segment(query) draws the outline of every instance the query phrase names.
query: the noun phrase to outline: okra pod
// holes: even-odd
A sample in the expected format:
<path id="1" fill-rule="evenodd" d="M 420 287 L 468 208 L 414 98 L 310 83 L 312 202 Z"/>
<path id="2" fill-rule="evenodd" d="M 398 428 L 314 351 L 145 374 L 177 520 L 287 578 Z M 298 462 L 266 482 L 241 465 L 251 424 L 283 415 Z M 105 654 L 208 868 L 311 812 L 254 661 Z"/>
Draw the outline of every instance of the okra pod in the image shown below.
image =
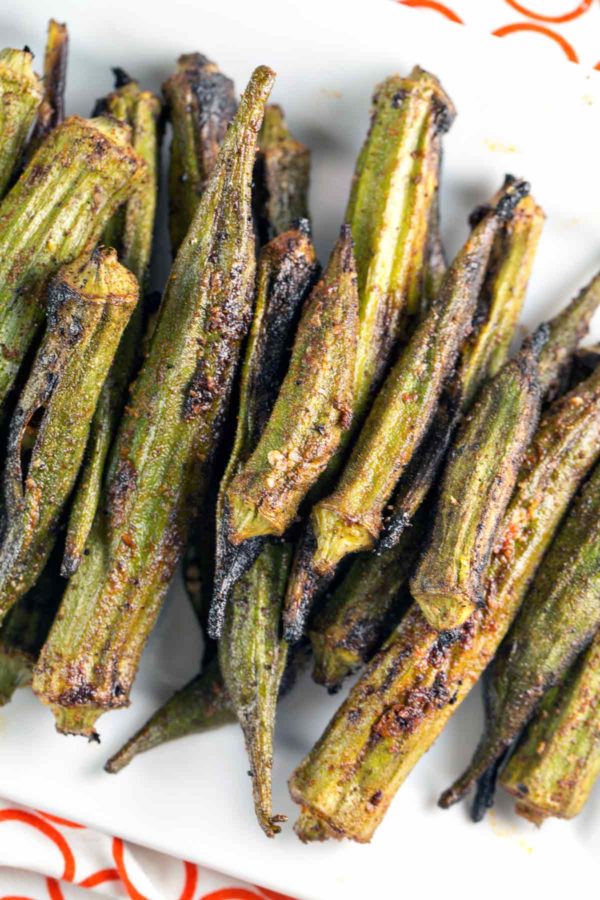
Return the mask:
<path id="1" fill-rule="evenodd" d="M 67 69 L 69 37 L 66 24 L 50 19 L 48 23 L 47 38 L 44 60 L 44 76 L 43 80 L 44 90 L 43 99 L 38 111 L 37 118 L 28 150 L 37 148 L 49 134 L 53 130 L 64 121 L 65 113 L 65 90 Z"/>
<path id="2" fill-rule="evenodd" d="M 100 392 L 114 357 L 121 336 L 138 298 L 138 286 L 135 277 L 119 263 L 115 251 L 101 248 L 93 251 L 91 258 L 87 253 L 62 268 L 49 286 L 47 329 L 10 423 L 4 477 L 3 533 L 0 548 L 0 618 L 33 586 L 44 566 L 55 543 L 58 520 L 73 489 L 84 453 L 92 419 Z"/>
<path id="3" fill-rule="evenodd" d="M 417 328 L 380 390 L 334 492 L 316 505 L 311 512 L 311 525 L 316 545 L 311 565 L 319 576 L 331 576 L 340 561 L 349 553 L 372 548 L 381 530 L 383 511 L 402 473 L 425 435 L 434 415 L 444 384 L 453 368 L 461 345 L 469 330 L 494 238 L 503 221 L 510 217 L 515 206 L 528 190 L 526 183 L 520 182 L 507 187 L 495 207 L 487 212 L 475 228 L 449 270 L 440 295 Z M 288 597 L 294 605 L 293 591 L 288 590 Z"/>
<path id="4" fill-rule="evenodd" d="M 397 630 L 371 663 L 331 722 L 322 738 L 293 774 L 290 784 L 293 799 L 303 807 L 304 814 L 297 828 L 302 838 L 310 840 L 315 831 L 309 824 L 316 818 L 324 823 L 329 835 L 368 842 L 380 823 L 394 795 L 419 758 L 429 748 L 487 666 L 515 616 L 535 572 L 572 497 L 588 470 L 600 456 L 600 377 L 593 376 L 568 397 L 556 402 L 544 415 L 521 470 L 517 485 L 500 529 L 498 541 L 487 574 L 486 607 L 477 610 L 459 630 L 439 633 L 431 627 L 415 603 L 404 617 Z"/>
<path id="5" fill-rule="evenodd" d="M 240 398 L 235 442 L 219 490 L 217 514 L 216 563 L 213 585 L 213 618 L 221 615 L 231 588 L 257 557 L 257 544 L 250 542 L 239 547 L 229 541 L 227 532 L 226 493 L 233 479 L 243 468 L 255 449 L 270 415 L 287 368 L 290 344 L 299 313 L 318 276 L 318 267 L 307 220 L 300 220 L 298 227 L 281 234 L 264 247 L 259 255 L 255 309 L 240 380 Z"/>
<path id="6" fill-rule="evenodd" d="M 458 432 L 443 475 L 432 531 L 427 548 L 410 583 L 411 593 L 432 626 L 441 631 L 457 629 L 470 617 L 483 598 L 483 579 L 492 553 L 497 531 L 513 491 L 522 460 L 538 421 L 541 403 L 537 366 L 538 351 L 528 342 L 517 358 L 504 364 L 498 373 L 484 386 Z"/>
<path id="7" fill-rule="evenodd" d="M 124 265 L 136 276 L 141 288 L 141 297 L 124 332 L 113 366 L 103 387 L 94 418 L 85 460 L 71 508 L 65 546 L 63 573 L 67 578 L 73 575 L 80 563 L 99 502 L 108 453 L 124 403 L 127 388 L 138 366 L 144 328 L 143 294 L 150 263 L 158 189 L 159 117 L 161 108 L 159 99 L 149 91 L 141 91 L 136 81 L 127 80 L 102 102 L 103 111 L 130 126 L 133 149 L 146 164 L 144 179 L 140 180 L 124 207 L 117 212 L 108 227 L 114 232 L 114 244 Z"/>
<path id="8" fill-rule="evenodd" d="M 34 673 L 33 689 L 54 710 L 59 730 L 90 735 L 99 716 L 108 709 L 126 706 L 144 645 L 155 622 L 185 542 L 189 519 L 205 490 L 243 340 L 249 326 L 254 286 L 255 253 L 251 209 L 251 185 L 257 134 L 275 73 L 261 66 L 253 74 L 201 198 L 193 222 L 175 260 L 146 362 L 136 381 L 112 451 L 104 497 L 88 542 L 88 552 L 69 584 L 60 611 Z"/>
<path id="9" fill-rule="evenodd" d="M 333 250 L 325 273 L 313 290 L 304 308 L 297 332 L 288 369 L 272 411 L 254 451 L 226 488 L 223 505 L 224 533 L 227 541 L 235 546 L 251 539 L 255 557 L 264 537 L 283 535 L 294 519 L 301 501 L 326 467 L 339 446 L 343 433 L 350 425 L 358 324 L 358 300 L 352 240 L 348 226 L 343 226 L 340 237 Z M 215 604 L 211 622 L 211 634 L 216 637 L 220 632 L 219 609 Z"/>
<path id="10" fill-rule="evenodd" d="M 197 205 L 217 160 L 220 147 L 229 124 L 236 112 L 237 104 L 233 82 L 219 71 L 218 66 L 199 53 L 191 53 L 180 56 L 174 74 L 162 85 L 173 133 L 169 169 L 169 192 L 171 248 L 174 256 L 191 225 Z"/>
<path id="11" fill-rule="evenodd" d="M 139 178 L 143 178 L 144 164 L 129 144 L 129 129 L 115 120 L 102 117 L 90 120 L 72 116 L 52 132 L 34 155 L 21 177 L 0 205 L 0 343 L 4 348 L 0 360 L 0 406 L 4 406 L 6 398 L 26 353 L 44 317 L 43 295 L 48 279 L 62 264 L 70 262 L 96 243 L 111 214 L 130 194 Z"/>
<path id="12" fill-rule="evenodd" d="M 16 50 L 7 48 L 0 51 L 0 198 L 4 195 L 12 178 L 20 162 L 23 151 L 43 95 L 40 80 L 33 70 L 32 64 L 33 56 L 29 50 Z"/>
<path id="13" fill-rule="evenodd" d="M 134 757 L 169 741 L 235 722 L 236 718 L 224 685 L 216 659 L 212 659 L 206 669 L 173 695 L 142 727 L 134 736 L 107 761 L 104 769 L 111 774 L 117 773 L 131 762 Z"/>
<path id="14" fill-rule="evenodd" d="M 232 601 L 227 607 L 223 629 L 219 644 L 219 662 L 226 689 L 244 734 L 252 776 L 255 812 L 260 826 L 269 838 L 280 832 L 279 824 L 287 817 L 272 814 L 271 772 L 273 764 L 273 743 L 276 707 L 288 652 L 287 644 L 280 636 L 280 616 L 290 558 L 290 545 L 272 545 L 265 548 L 248 573 L 237 582 L 232 593 Z"/>
<path id="15" fill-rule="evenodd" d="M 516 812 L 539 825 L 548 817 L 572 818 L 581 812 L 600 773 L 600 639 L 597 635 L 588 649 L 575 664 L 562 684 L 548 692 L 539 710 L 499 778 L 502 787 L 516 798 Z"/>
<path id="16" fill-rule="evenodd" d="M 258 141 L 258 149 L 254 177 L 254 207 L 259 243 L 265 244 L 277 235 L 290 229 L 296 220 L 308 218 L 308 197 L 310 166 L 310 149 L 293 137 L 287 125 L 282 108 L 277 105 L 268 105 Z"/>
<path id="17" fill-rule="evenodd" d="M 451 803 L 460 799 L 487 770 L 507 751 L 533 714 L 543 695 L 561 679 L 577 655 L 587 646 L 600 625 L 600 466 L 595 472 L 576 500 L 566 521 L 562 526 L 537 574 L 531 589 L 488 674 L 485 731 L 469 767 L 445 795 Z M 491 804 L 491 798 L 486 796 L 486 805 Z"/>

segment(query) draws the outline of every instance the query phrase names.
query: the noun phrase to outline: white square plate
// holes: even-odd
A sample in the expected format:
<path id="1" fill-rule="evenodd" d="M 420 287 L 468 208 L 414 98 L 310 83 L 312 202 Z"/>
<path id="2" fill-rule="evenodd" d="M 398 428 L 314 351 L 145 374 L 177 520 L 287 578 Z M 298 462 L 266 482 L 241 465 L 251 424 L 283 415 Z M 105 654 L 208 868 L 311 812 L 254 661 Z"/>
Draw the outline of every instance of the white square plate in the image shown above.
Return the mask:
<path id="1" fill-rule="evenodd" d="M 600 76 L 551 56 L 537 61 L 518 44 L 473 34 L 434 15 L 418 14 L 383 0 L 316 2 L 312 0 L 168 0 L 109 0 L 86 4 L 72 0 L 22 0 L 0 12 L 1 45 L 29 43 L 41 54 L 47 15 L 68 20 L 72 38 L 68 96 L 69 111 L 87 113 L 94 99 L 111 88 L 109 66 L 121 65 L 149 86 L 157 89 L 183 51 L 200 50 L 215 59 L 241 90 L 255 64 L 266 62 L 280 73 L 272 99 L 283 104 L 294 132 L 312 148 L 314 163 L 311 203 L 321 260 L 325 260 L 341 221 L 355 156 L 366 131 L 371 90 L 384 76 L 419 64 L 439 75 L 460 111 L 446 142 L 442 217 L 448 248 L 453 253 L 465 238 L 467 211 L 491 195 L 507 170 L 528 177 L 548 216 L 525 311 L 527 326 L 554 312 L 600 266 Z M 506 897 L 518 885 L 518 896 L 562 897 L 600 878 L 600 795 L 598 791 L 574 823 L 548 822 L 540 832 L 516 818 L 504 800 L 481 826 L 470 825 L 464 806 L 443 813 L 434 806 L 438 795 L 469 758 L 480 728 L 479 697 L 471 697 L 402 789 L 372 845 L 300 845 L 289 826 L 277 840 L 268 843 L 254 822 L 241 735 L 235 727 L 182 740 L 142 756 L 118 777 L 104 774 L 101 764 L 173 690 L 194 673 L 200 645 L 194 620 L 177 586 L 146 652 L 130 709 L 101 719 L 101 746 L 55 734 L 51 715 L 25 690 L 0 713 L 0 795 L 299 897 L 323 900 L 412 896 Z M 286 793 L 286 777 L 315 740 L 338 703 L 306 679 L 282 705 L 278 728 L 274 806 L 294 819 L 296 810 Z"/>

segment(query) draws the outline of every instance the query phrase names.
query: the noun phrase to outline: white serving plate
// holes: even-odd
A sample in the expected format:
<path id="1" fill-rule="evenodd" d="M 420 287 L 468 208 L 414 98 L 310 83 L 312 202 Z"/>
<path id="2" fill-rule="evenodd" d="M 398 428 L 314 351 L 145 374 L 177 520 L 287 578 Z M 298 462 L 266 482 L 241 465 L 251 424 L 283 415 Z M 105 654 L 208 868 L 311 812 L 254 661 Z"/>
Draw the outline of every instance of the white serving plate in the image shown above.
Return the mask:
<path id="1" fill-rule="evenodd" d="M 1 45 L 30 43 L 41 54 L 47 15 L 68 20 L 72 36 L 68 97 L 69 111 L 87 113 L 93 100 L 110 89 L 109 66 L 120 65 L 157 89 L 181 52 L 198 49 L 215 58 L 241 89 L 255 64 L 266 62 L 280 72 L 273 99 L 284 105 L 293 130 L 313 149 L 312 213 L 321 258 L 325 260 L 343 215 L 355 155 L 366 131 L 371 90 L 382 77 L 418 63 L 438 74 L 458 107 L 459 116 L 447 139 L 442 214 L 448 248 L 454 252 L 465 237 L 467 211 L 492 193 L 506 170 L 527 176 L 548 215 L 524 317 L 529 326 L 555 311 L 600 265 L 600 76 L 564 61 L 553 47 L 540 47 L 540 59 L 524 54 L 518 38 L 512 43 L 470 33 L 431 14 L 419 14 L 383 0 L 316 2 L 312 0 L 189 0 L 107 0 L 86 4 L 72 0 L 23 0 L 0 11 Z M 444 813 L 435 807 L 436 797 L 469 759 L 480 729 L 479 697 L 473 695 L 454 717 L 441 739 L 409 778 L 370 846 L 328 844 L 304 847 L 288 827 L 278 839 L 268 843 L 254 822 L 242 738 L 234 726 L 176 742 L 141 757 L 119 776 L 105 775 L 101 764 L 195 668 L 201 641 L 181 589 L 176 586 L 144 657 L 131 708 L 100 720 L 101 746 L 55 734 L 51 714 L 26 690 L 0 712 L 0 796 L 37 807 L 301 898 L 332 900 L 419 895 L 468 898 L 519 895 L 565 896 L 599 880 L 600 795 L 598 791 L 574 823 L 548 822 L 541 831 L 515 818 L 504 798 L 482 826 L 472 826 L 463 806 Z M 285 784 L 288 774 L 317 738 L 340 698 L 330 698 L 307 678 L 282 705 L 278 727 L 274 810 L 295 815 Z"/>

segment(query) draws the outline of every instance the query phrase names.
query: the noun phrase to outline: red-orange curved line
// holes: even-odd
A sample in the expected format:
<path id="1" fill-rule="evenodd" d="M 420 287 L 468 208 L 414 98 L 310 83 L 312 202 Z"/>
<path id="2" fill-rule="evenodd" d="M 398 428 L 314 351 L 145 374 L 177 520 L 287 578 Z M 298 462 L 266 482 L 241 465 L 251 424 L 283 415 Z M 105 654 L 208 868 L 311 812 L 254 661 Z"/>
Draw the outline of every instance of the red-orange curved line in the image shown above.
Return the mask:
<path id="1" fill-rule="evenodd" d="M 269 900 L 294 900 L 296 899 L 291 897 L 261 886 L 257 886 L 257 889 Z"/>
<path id="2" fill-rule="evenodd" d="M 71 850 L 66 840 L 60 832 L 47 822 L 26 811 L 17 809 L 5 809 L 0 812 L 0 822 L 5 821 L 19 821 L 29 825 L 35 828 L 53 841 L 60 851 L 63 857 L 64 863 L 64 870 L 62 875 L 62 879 L 69 882 L 73 881 L 75 873 L 75 860 Z"/>
<path id="3" fill-rule="evenodd" d="M 595 70 L 600 70 L 600 60 L 594 67 Z"/>
<path id="4" fill-rule="evenodd" d="M 499 28 L 492 32 L 493 35 L 501 37 L 518 32 L 525 32 L 529 31 L 543 34 L 558 43 L 567 57 L 571 62 L 578 63 L 579 59 L 571 44 L 561 35 L 544 26 L 534 23 L 514 23 Z"/>
<path id="5" fill-rule="evenodd" d="M 112 848 L 113 858 L 120 878 L 126 890 L 130 900 L 148 900 L 148 898 L 141 894 L 135 887 L 130 880 L 127 873 L 124 862 L 124 849 L 122 839 L 113 837 Z"/>
<path id="6" fill-rule="evenodd" d="M 105 869 L 99 870 L 86 878 L 79 883 L 79 886 L 85 888 L 92 888 L 108 881 L 116 881 L 120 880 L 120 875 L 116 868 L 109 868 Z"/>
<path id="7" fill-rule="evenodd" d="M 48 877 L 46 880 L 47 887 L 50 900 L 65 900 L 64 896 L 57 880 L 53 878 Z"/>
<path id="8" fill-rule="evenodd" d="M 185 883 L 181 894 L 178 900 L 194 900 L 194 896 L 198 881 L 198 873 L 197 866 L 194 864 L 186 861 L 184 862 L 185 872 Z"/>
<path id="9" fill-rule="evenodd" d="M 510 6 L 518 12 L 529 17 L 542 21 L 553 23 L 562 23 L 570 21 L 582 15 L 592 7 L 593 0 L 581 0 L 577 7 L 563 14 L 557 15 L 549 15 L 535 12 L 522 5 L 518 0 L 505 0 Z"/>
<path id="10" fill-rule="evenodd" d="M 36 813 L 53 822 L 56 824 L 67 827 L 78 829 L 85 829 L 85 826 L 57 816 L 48 813 L 41 810 L 35 810 Z"/>
<path id="11" fill-rule="evenodd" d="M 399 0 L 400 3 L 409 7 L 418 8 L 426 8 L 436 11 L 450 20 L 459 24 L 464 24 L 463 20 L 458 15 L 454 10 L 436 0 Z"/>
<path id="12" fill-rule="evenodd" d="M 33 898 L 19 895 L 5 895 L 0 898 L 0 900 L 33 900 Z"/>
<path id="13" fill-rule="evenodd" d="M 230 888 L 223 888 L 202 896 L 201 900 L 261 900 L 260 896 L 254 892 L 243 888 L 238 888 L 232 887 Z"/>

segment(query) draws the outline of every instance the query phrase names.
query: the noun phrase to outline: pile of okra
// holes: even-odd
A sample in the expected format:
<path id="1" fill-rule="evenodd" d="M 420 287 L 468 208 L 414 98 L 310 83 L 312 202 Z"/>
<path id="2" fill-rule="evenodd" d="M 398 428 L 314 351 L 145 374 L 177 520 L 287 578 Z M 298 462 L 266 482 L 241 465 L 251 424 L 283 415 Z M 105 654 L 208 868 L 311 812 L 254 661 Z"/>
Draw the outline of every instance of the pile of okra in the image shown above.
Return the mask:
<path id="1" fill-rule="evenodd" d="M 59 732 L 96 738 L 100 715 L 126 706 L 145 645 L 179 567 L 205 641 L 197 676 L 172 696 L 105 766 L 115 774 L 137 755 L 165 742 L 238 720 L 246 743 L 257 822 L 272 837 L 286 818 L 272 810 L 273 731 L 278 704 L 304 668 L 331 693 L 359 673 L 348 695 L 289 781 L 300 840 L 371 839 L 400 785 L 483 675 L 486 727 L 469 765 L 438 801 L 446 808 L 474 789 L 473 819 L 483 818 L 499 784 L 515 798 L 516 812 L 534 822 L 579 813 L 600 770 L 600 348 L 581 347 L 600 299 L 600 274 L 527 338 L 518 323 L 545 218 L 526 180 L 510 175 L 470 214 L 468 238 L 452 262 L 447 260 L 438 229 L 442 147 L 456 110 L 436 77 L 420 68 L 387 78 L 374 89 L 369 129 L 357 160 L 340 237 L 321 267 L 312 242 L 308 203 L 311 152 L 290 133 L 281 107 L 267 104 L 276 75 L 264 65 L 254 71 L 240 99 L 232 81 L 199 52 L 182 55 L 158 97 L 118 68 L 113 91 L 97 101 L 90 118 L 63 115 L 69 33 L 51 19 L 41 78 L 28 48 L 0 52 L 0 429 L 2 461 L 0 560 L 0 702 L 8 703 L 17 687 L 28 684 L 53 714 Z M 171 271 L 162 295 L 149 291 L 162 137 L 167 130 Z"/>

